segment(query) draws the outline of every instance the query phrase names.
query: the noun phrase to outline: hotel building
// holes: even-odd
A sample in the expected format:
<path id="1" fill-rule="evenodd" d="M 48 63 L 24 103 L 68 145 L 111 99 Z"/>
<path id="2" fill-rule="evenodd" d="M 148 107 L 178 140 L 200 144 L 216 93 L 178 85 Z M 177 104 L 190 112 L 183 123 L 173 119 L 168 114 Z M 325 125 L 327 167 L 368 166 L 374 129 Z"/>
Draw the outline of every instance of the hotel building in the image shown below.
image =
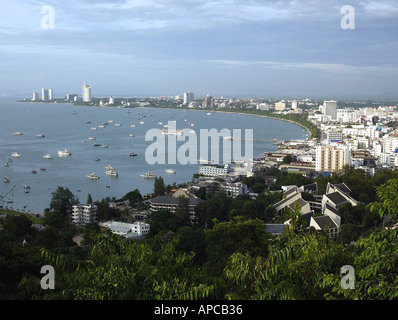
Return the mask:
<path id="1" fill-rule="evenodd" d="M 91 88 L 88 84 L 87 86 L 84 82 L 82 89 L 83 93 L 83 101 L 86 102 L 91 102 Z"/>
<path id="2" fill-rule="evenodd" d="M 351 151 L 347 147 L 321 146 L 316 146 L 316 157 L 315 170 L 319 172 L 335 172 L 342 171 L 345 165 L 350 164 L 351 156 L 350 157 Z"/>

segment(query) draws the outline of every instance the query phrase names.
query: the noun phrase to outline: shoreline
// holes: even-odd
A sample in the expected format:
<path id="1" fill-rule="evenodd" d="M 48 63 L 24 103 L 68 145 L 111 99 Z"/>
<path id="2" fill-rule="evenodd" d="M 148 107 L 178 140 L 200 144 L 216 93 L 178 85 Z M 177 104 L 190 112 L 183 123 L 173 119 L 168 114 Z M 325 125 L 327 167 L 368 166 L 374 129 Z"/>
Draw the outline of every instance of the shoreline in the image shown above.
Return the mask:
<path id="1" fill-rule="evenodd" d="M 299 126 L 307 131 L 307 132 L 309 136 L 306 140 L 312 138 L 312 134 L 310 130 L 305 126 L 293 120 L 280 118 L 266 115 L 262 115 L 251 113 L 237 112 L 233 111 L 229 111 L 211 110 L 207 109 L 205 110 L 194 108 L 179 108 L 159 107 L 144 106 L 146 107 L 139 106 L 141 107 L 136 107 L 134 108 L 143 109 L 147 108 L 160 109 L 164 109 L 183 110 L 196 111 L 213 113 L 214 112 L 230 114 L 236 114 L 250 116 L 254 116 L 272 119 L 284 121 L 292 123 Z"/>

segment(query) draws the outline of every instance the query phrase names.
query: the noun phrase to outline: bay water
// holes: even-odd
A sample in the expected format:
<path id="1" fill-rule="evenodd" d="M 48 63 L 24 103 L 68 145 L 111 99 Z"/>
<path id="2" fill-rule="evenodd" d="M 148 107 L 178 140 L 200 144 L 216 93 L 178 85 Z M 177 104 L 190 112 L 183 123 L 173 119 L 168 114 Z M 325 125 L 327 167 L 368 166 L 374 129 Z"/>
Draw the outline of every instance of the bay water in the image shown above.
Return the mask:
<path id="1" fill-rule="evenodd" d="M 142 173 L 153 172 L 158 176 L 162 176 L 166 184 L 191 182 L 192 175 L 199 172 L 199 163 L 191 164 L 161 164 L 149 165 L 145 158 L 145 151 L 154 141 L 145 141 L 145 136 L 148 130 L 155 128 L 163 129 L 169 121 L 176 121 L 177 129 L 191 129 L 197 133 L 199 146 L 199 129 L 206 129 L 235 129 L 241 129 L 244 138 L 244 129 L 253 129 L 253 149 L 253 157 L 262 157 L 264 153 L 275 150 L 276 146 L 272 140 L 303 140 L 308 137 L 305 129 L 295 124 L 275 119 L 231 113 L 213 112 L 208 116 L 208 111 L 170 109 L 95 107 L 77 106 L 66 103 L 44 103 L 18 102 L 16 98 L 2 97 L 0 101 L 0 205 L 11 209 L 42 214 L 44 209 L 49 207 L 52 192 L 59 186 L 69 188 L 83 204 L 90 193 L 94 201 L 107 197 L 119 198 L 128 192 L 138 188 L 142 195 L 153 192 L 154 180 L 140 177 Z M 115 167 L 119 175 L 115 177 L 104 174 L 108 165 Z M 58 157 L 57 152 L 66 149 L 72 153 L 71 157 Z M 86 177 L 89 173 L 95 173 L 101 178 L 93 180 Z M 165 169 L 175 169 L 175 174 L 166 174 Z M 20 157 L 15 158 L 10 155 L 14 152 L 20 153 Z M 42 158 L 47 154 L 52 154 L 53 159 Z M 137 156 L 129 156 L 131 152 L 137 153 Z M 179 141 L 176 148 L 184 143 Z M 22 135 L 13 135 L 20 131 Z M 8 183 L 2 181 L 8 179 Z"/>

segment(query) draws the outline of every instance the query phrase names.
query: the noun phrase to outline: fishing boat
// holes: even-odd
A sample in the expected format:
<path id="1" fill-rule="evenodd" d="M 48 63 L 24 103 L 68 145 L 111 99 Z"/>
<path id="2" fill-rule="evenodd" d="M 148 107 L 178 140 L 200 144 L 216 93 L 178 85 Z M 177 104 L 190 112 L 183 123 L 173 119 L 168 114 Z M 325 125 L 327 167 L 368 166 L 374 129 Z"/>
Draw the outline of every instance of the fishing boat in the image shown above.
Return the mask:
<path id="1" fill-rule="evenodd" d="M 92 173 L 86 176 L 86 177 L 90 179 L 99 179 L 99 176 L 94 173 Z"/>
<path id="2" fill-rule="evenodd" d="M 156 178 L 156 174 L 152 172 L 148 172 L 144 174 L 139 175 L 141 176 L 139 177 L 146 178 Z"/>
<path id="3" fill-rule="evenodd" d="M 118 171 L 117 173 L 116 169 L 113 169 L 105 171 L 105 174 L 110 176 L 117 177 L 118 175 Z"/>

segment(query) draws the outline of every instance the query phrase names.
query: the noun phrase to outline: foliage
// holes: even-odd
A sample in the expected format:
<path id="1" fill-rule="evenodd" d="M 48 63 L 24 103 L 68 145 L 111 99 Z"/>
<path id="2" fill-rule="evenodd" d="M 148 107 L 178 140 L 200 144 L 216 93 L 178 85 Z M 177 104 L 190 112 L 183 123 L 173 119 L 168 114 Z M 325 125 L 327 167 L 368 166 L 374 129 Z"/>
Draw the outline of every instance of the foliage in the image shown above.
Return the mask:
<path id="1" fill-rule="evenodd" d="M 58 211 L 63 214 L 63 215 L 68 216 L 72 210 L 73 205 L 75 205 L 79 204 L 79 201 L 77 197 L 67 188 L 61 187 L 63 186 L 58 186 L 56 190 L 52 192 L 52 196 L 50 204 L 50 209 L 54 211 Z"/>

